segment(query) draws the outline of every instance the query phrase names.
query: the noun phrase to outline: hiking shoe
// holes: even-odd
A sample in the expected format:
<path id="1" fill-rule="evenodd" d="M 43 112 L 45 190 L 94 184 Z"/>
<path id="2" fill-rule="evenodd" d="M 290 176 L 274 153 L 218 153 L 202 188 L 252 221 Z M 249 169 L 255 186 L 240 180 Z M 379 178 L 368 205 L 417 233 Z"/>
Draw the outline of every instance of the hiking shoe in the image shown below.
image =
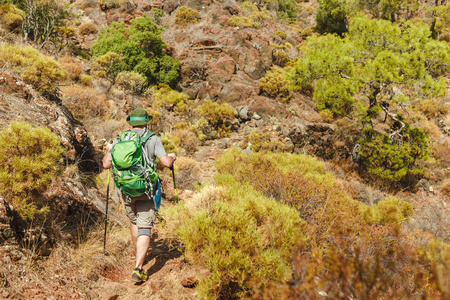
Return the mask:
<path id="1" fill-rule="evenodd" d="M 142 282 L 147 280 L 147 273 L 142 269 L 134 268 L 133 271 L 131 279 L 131 281 L 136 282 Z"/>

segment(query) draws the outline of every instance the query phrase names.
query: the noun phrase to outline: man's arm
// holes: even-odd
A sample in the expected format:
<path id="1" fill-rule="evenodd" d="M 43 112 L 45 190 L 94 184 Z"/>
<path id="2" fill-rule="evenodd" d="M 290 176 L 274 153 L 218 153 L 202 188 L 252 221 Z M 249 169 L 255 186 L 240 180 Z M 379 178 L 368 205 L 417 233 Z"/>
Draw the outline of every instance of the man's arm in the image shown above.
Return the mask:
<path id="1" fill-rule="evenodd" d="M 173 153 L 169 153 L 159 158 L 161 162 L 165 167 L 170 168 L 172 167 L 174 162 L 176 159 L 176 155 Z"/>
<path id="2" fill-rule="evenodd" d="M 112 163 L 112 157 L 110 153 L 111 147 L 112 149 L 113 144 L 111 142 L 107 144 L 106 149 L 107 153 L 105 155 L 102 160 L 102 164 L 104 169 L 109 169 L 111 167 Z"/>

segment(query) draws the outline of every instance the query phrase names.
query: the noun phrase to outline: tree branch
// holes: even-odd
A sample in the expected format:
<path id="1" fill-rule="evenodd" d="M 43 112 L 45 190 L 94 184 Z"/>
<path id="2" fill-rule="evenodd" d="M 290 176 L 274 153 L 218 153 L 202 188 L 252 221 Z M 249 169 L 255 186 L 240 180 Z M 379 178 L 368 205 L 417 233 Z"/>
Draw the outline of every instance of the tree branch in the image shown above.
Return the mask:
<path id="1" fill-rule="evenodd" d="M 382 108 L 386 114 L 388 116 L 395 121 L 400 123 L 401 124 L 401 128 L 390 134 L 389 133 L 389 138 L 392 140 L 394 136 L 398 135 L 401 136 L 400 134 L 405 127 L 405 123 L 400 120 L 393 114 L 389 112 L 385 106 L 381 105 Z"/>

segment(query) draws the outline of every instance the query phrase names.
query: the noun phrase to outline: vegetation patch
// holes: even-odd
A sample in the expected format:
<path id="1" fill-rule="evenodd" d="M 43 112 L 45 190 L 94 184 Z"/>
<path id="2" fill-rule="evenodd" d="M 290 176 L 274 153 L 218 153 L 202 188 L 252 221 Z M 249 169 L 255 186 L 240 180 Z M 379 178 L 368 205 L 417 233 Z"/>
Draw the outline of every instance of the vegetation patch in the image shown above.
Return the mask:
<path id="1" fill-rule="evenodd" d="M 44 56 L 38 51 L 30 46 L 24 47 L 6 44 L 7 45 L 0 46 L 0 65 L 2 68 L 9 67 L 14 69 L 20 73 L 23 80 L 28 83 L 36 87 L 39 91 L 43 92 L 54 93 L 57 88 L 55 84 L 65 79 L 67 74 L 55 60 L 49 57 Z"/>
<path id="2" fill-rule="evenodd" d="M 99 34 L 99 38 L 95 41 L 91 48 L 92 54 L 97 57 L 96 64 L 101 66 L 100 71 L 95 71 L 100 76 L 106 75 L 112 83 L 115 81 L 115 76 L 123 71 L 133 71 L 141 74 L 146 77 L 148 85 L 155 85 L 163 83 L 174 86 L 179 76 L 180 64 L 178 60 L 173 59 L 164 53 L 167 46 L 160 36 L 161 29 L 155 24 L 148 17 L 144 16 L 133 19 L 130 25 L 126 27 L 124 22 L 119 23 L 114 22 L 108 27 L 102 29 Z"/>
<path id="3" fill-rule="evenodd" d="M 209 99 L 206 99 L 202 104 L 194 110 L 194 113 L 201 118 L 194 126 L 193 130 L 196 130 L 199 137 L 204 135 L 209 138 L 214 138 L 225 137 L 229 135 L 231 128 L 231 124 L 230 120 L 234 118 L 236 114 L 235 109 L 230 106 L 226 103 L 220 104 Z"/>
<path id="4" fill-rule="evenodd" d="M 190 24 L 194 24 L 198 22 L 201 19 L 199 11 L 193 9 L 188 7 L 182 6 L 176 11 L 175 16 L 175 24 L 182 26 L 186 26 Z"/>
<path id="5" fill-rule="evenodd" d="M 24 221 L 38 224 L 44 221 L 49 209 L 42 194 L 47 188 L 53 179 L 61 170 L 61 166 L 58 160 L 66 153 L 60 144 L 59 138 L 47 128 L 36 128 L 27 123 L 19 122 L 12 122 L 9 127 L 4 127 L 0 132 L 0 192 L 7 202 L 11 204 Z"/>

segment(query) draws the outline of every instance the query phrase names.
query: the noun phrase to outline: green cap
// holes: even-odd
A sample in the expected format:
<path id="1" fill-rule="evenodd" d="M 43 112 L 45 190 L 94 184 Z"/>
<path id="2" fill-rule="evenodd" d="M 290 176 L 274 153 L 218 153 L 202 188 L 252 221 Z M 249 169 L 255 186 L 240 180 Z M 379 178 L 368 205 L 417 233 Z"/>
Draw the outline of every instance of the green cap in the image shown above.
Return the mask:
<path id="1" fill-rule="evenodd" d="M 141 108 L 139 108 L 134 110 L 133 110 L 127 118 L 126 120 L 129 125 L 134 127 L 135 126 L 145 125 L 151 121 L 152 117 L 148 115 L 147 111 Z"/>

